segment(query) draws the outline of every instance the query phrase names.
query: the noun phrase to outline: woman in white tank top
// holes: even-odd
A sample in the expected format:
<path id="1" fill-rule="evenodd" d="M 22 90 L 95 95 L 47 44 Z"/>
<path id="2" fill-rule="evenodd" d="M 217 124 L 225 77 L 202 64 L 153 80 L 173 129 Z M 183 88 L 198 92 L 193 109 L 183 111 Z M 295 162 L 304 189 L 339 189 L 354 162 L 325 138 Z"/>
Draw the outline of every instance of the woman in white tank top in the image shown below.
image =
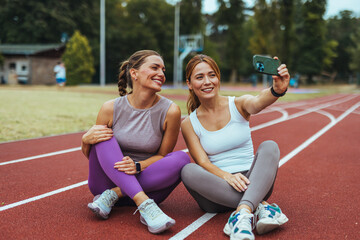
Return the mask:
<path id="1" fill-rule="evenodd" d="M 262 91 L 257 96 L 245 95 L 238 97 L 227 97 L 219 95 L 220 85 L 220 71 L 215 61 L 207 55 L 197 55 L 190 60 L 186 68 L 186 80 L 190 93 L 187 105 L 190 116 L 182 122 L 181 129 L 189 151 L 196 164 L 189 164 L 183 168 L 182 173 L 183 183 L 202 209 L 208 212 L 221 212 L 234 210 L 224 228 L 224 232 L 234 239 L 254 239 L 252 223 L 255 214 L 258 219 L 256 227 L 258 233 L 263 234 L 283 224 L 288 220 L 276 204 L 269 204 L 265 201 L 270 196 L 276 176 L 280 154 L 277 144 L 272 141 L 266 141 L 260 145 L 254 158 L 253 147 L 250 131 L 249 120 L 251 115 L 259 112 L 276 101 L 279 96 L 283 96 L 286 92 L 290 78 L 286 65 L 282 64 L 278 69 L 279 76 L 273 76 L 273 87 Z"/>

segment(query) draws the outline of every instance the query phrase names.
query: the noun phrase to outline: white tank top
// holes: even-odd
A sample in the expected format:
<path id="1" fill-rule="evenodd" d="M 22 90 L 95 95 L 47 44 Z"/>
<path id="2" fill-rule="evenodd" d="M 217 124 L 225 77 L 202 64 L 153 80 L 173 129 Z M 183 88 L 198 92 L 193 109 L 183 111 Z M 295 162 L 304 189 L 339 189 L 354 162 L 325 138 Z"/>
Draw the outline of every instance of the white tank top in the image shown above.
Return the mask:
<path id="1" fill-rule="evenodd" d="M 245 171 L 249 170 L 254 158 L 254 153 L 249 122 L 241 115 L 237 109 L 234 101 L 236 97 L 228 97 L 229 103 L 229 107 L 231 118 L 227 125 L 221 129 L 216 131 L 208 131 L 202 126 L 196 115 L 196 110 L 190 114 L 190 120 L 193 128 L 200 141 L 203 148 L 207 154 L 210 161 L 222 170 L 232 173 Z"/>

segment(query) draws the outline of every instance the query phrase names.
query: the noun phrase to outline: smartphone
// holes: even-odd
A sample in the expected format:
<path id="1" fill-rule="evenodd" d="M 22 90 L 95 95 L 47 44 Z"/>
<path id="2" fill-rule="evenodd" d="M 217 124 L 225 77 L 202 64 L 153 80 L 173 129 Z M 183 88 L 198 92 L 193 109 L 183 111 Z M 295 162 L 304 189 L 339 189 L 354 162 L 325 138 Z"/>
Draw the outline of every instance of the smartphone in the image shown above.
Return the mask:
<path id="1" fill-rule="evenodd" d="M 254 55 L 253 58 L 253 63 L 254 69 L 258 72 L 263 74 L 274 75 L 278 75 L 278 71 L 277 69 L 280 65 L 280 60 L 277 59 L 277 60 L 270 57 L 258 55 Z"/>

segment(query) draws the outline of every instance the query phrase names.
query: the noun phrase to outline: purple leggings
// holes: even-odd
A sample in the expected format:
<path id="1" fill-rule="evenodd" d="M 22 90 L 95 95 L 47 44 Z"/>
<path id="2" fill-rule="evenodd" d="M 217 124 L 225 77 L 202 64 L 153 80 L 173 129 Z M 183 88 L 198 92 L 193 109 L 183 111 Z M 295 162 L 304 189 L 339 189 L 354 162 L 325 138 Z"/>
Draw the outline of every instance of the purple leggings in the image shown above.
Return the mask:
<path id="1" fill-rule="evenodd" d="M 170 153 L 161 159 L 152 164 L 139 174 L 135 175 L 129 175 L 114 168 L 115 162 L 121 161 L 124 157 L 119 145 L 113 136 L 110 140 L 93 145 L 90 151 L 89 160 L 89 171 L 88 186 L 93 195 L 97 195 L 100 194 L 106 190 L 118 186 L 124 196 L 128 196 L 132 199 L 138 193 L 143 191 L 157 203 L 162 202 L 174 189 L 181 182 L 181 170 L 186 164 L 190 163 L 190 158 L 185 152 L 179 151 Z M 123 199 L 125 203 L 119 205 L 129 205 L 129 199 Z"/>

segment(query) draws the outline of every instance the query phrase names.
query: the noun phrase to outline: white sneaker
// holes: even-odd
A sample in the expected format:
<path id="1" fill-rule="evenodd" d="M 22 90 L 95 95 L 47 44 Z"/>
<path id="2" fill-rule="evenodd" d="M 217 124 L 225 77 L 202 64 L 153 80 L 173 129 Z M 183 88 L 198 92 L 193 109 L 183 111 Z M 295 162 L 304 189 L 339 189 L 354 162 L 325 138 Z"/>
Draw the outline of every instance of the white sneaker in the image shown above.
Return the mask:
<path id="1" fill-rule="evenodd" d="M 233 212 L 230 216 L 228 221 L 223 229 L 224 233 L 230 236 L 230 240 L 254 240 L 255 238 L 254 234 L 252 233 L 253 227 L 253 221 L 254 215 L 250 213 L 245 209 L 242 209 L 238 212 Z"/>
<path id="2" fill-rule="evenodd" d="M 175 220 L 166 215 L 157 205 L 152 199 L 147 199 L 147 200 L 142 203 L 142 204 L 138 206 L 138 210 L 140 211 L 140 220 L 144 225 L 148 226 L 148 230 L 152 233 L 156 234 L 164 231 L 168 229 L 174 225 L 175 224 Z"/>
<path id="3" fill-rule="evenodd" d="M 112 208 L 118 199 L 118 198 L 117 194 L 113 191 L 109 189 L 108 189 L 101 194 L 94 197 L 93 202 L 88 204 L 88 208 L 92 210 L 97 216 L 104 219 L 108 219 L 108 216 Z"/>
<path id="4" fill-rule="evenodd" d="M 261 203 L 260 203 L 257 208 L 256 213 L 255 211 L 255 216 L 257 220 L 256 225 L 256 230 L 258 234 L 263 234 L 268 232 L 282 225 L 288 221 L 288 219 L 285 214 L 283 214 L 280 208 L 274 203 L 270 205 L 265 205 Z"/>

